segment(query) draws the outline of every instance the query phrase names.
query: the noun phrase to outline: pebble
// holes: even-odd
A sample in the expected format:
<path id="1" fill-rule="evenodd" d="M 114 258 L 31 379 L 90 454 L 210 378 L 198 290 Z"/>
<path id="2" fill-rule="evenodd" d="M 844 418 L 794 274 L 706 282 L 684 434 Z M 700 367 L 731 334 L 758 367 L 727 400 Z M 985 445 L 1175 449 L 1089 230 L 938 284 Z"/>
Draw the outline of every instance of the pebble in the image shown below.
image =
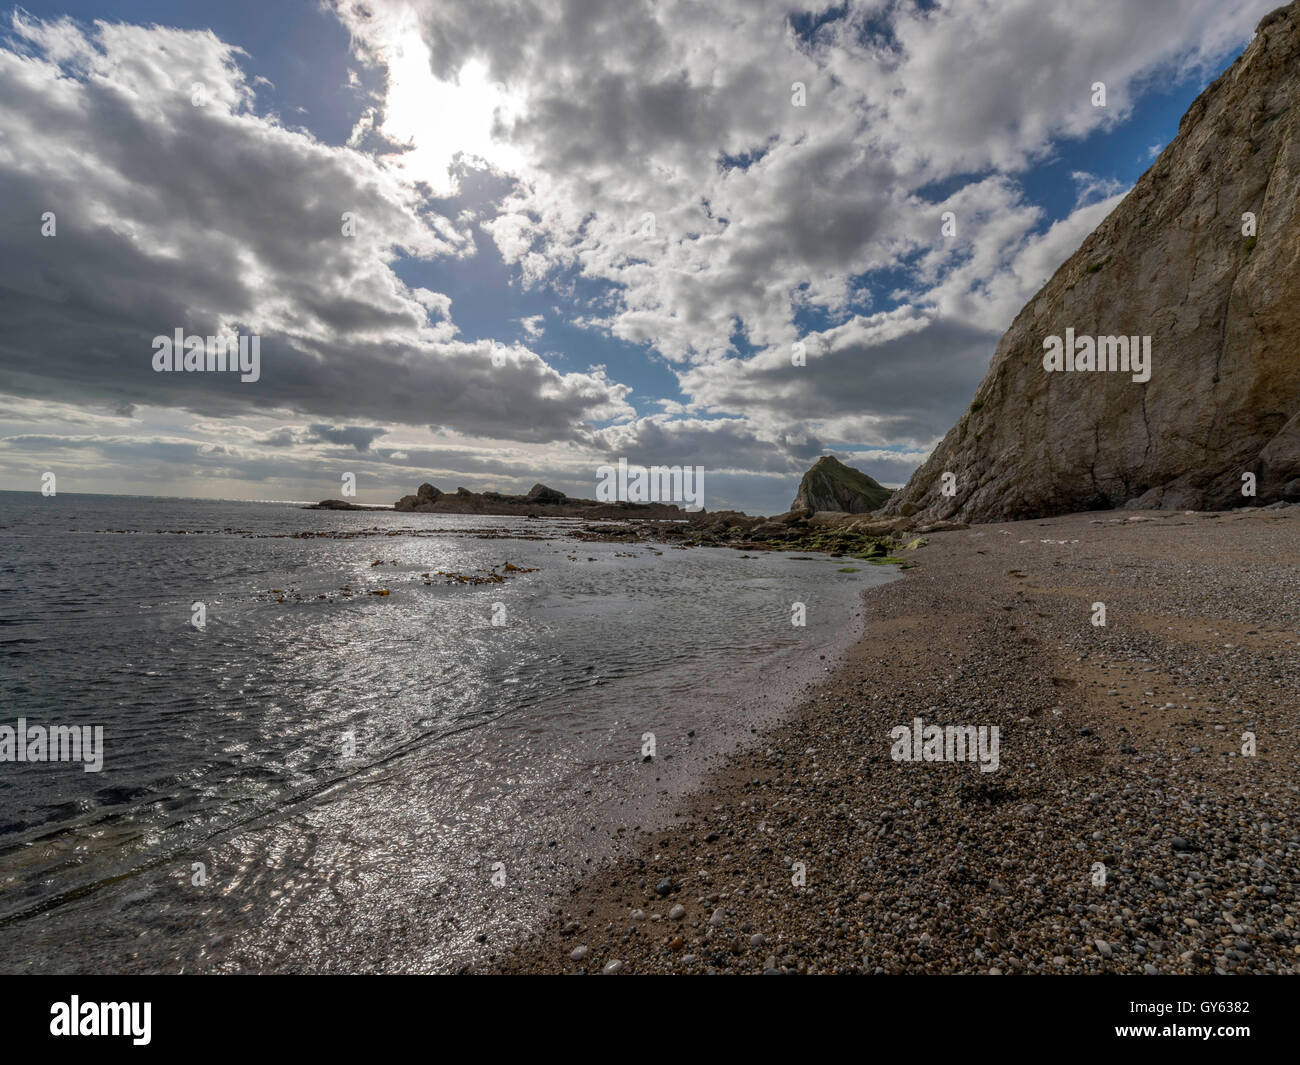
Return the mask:
<path id="1" fill-rule="evenodd" d="M 1288 716 L 1285 694 L 1300 689 L 1300 655 L 1295 655 L 1293 562 L 1300 507 L 1261 520 L 1250 511 L 1204 519 L 1194 536 L 1165 521 L 1089 526 L 1087 517 L 1044 519 L 1053 530 L 1085 529 L 1090 550 L 1056 552 L 1039 537 L 1017 546 L 1014 536 L 937 537 L 904 578 L 868 592 L 871 614 L 894 627 L 848 653 L 841 670 L 810 689 L 806 704 L 734 757 L 735 772 L 682 807 L 685 818 L 632 859 L 617 862 L 579 889 L 578 902 L 499 966 L 548 973 L 581 935 L 593 958 L 626 958 L 627 972 L 948 973 L 1294 973 L 1300 970 L 1300 932 L 1290 886 L 1300 881 L 1300 732 Z M 890 757 L 889 731 L 916 715 L 933 724 L 1003 724 L 999 770 L 982 774 L 975 765 L 895 764 Z M 1085 612 L 1057 609 L 1056 591 L 1102 593 L 1114 618 L 1142 614 L 1163 624 L 1092 628 Z M 1206 654 L 1200 625 L 1261 630 L 1235 652 L 1229 675 Z M 1244 730 L 1268 739 L 1267 759 L 1241 755 L 1236 738 Z M 660 904 L 676 929 L 661 937 L 636 924 Z M 1115 581 L 1106 559 L 1138 561 L 1141 581 Z M 1008 580 L 1007 572 L 1032 574 L 1029 585 Z"/>

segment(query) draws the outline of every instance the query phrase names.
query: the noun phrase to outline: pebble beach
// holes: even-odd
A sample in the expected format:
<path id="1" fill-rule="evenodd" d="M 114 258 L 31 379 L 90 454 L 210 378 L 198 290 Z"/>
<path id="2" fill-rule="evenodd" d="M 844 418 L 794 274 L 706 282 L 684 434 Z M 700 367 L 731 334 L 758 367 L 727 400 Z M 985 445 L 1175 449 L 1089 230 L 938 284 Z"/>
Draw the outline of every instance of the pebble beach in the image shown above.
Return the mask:
<path id="1" fill-rule="evenodd" d="M 867 631 L 823 681 L 812 683 L 783 722 L 731 757 L 680 805 L 669 829 L 645 834 L 632 854 L 603 866 L 552 905 L 547 923 L 482 971 L 553 973 L 959 973 L 1001 975 L 1032 973 L 1292 973 L 1300 964 L 1296 887 L 1300 850 L 1297 695 L 1300 688 L 1300 506 L 1215 513 L 1107 511 L 933 533 L 908 556 L 918 563 L 895 582 L 863 592 Z M 996 772 L 973 761 L 901 761 L 891 756 L 891 731 L 920 719 L 927 725 L 997 727 L 1001 745 Z"/>

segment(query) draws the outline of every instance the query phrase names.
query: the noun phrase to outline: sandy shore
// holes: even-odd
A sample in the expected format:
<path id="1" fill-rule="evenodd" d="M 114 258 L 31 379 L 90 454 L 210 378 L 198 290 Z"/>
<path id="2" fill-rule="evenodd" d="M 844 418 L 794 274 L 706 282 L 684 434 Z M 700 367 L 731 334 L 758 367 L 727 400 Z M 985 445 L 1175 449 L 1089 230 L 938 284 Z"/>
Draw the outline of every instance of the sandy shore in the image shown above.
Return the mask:
<path id="1" fill-rule="evenodd" d="M 680 807 L 674 828 L 649 836 L 640 854 L 596 871 L 499 970 L 538 972 L 1206 973 L 1296 971 L 1300 964 L 1297 900 L 1300 688 L 1300 507 L 1219 514 L 1103 512 L 933 534 L 905 578 L 865 594 L 869 630 L 829 679 L 814 686 L 794 716 L 732 759 Z M 894 761 L 890 731 L 917 718 L 927 724 L 999 727 L 999 768 L 983 773 L 978 762 Z M 1105 603 L 1106 626 L 1093 625 L 1094 603 Z"/>

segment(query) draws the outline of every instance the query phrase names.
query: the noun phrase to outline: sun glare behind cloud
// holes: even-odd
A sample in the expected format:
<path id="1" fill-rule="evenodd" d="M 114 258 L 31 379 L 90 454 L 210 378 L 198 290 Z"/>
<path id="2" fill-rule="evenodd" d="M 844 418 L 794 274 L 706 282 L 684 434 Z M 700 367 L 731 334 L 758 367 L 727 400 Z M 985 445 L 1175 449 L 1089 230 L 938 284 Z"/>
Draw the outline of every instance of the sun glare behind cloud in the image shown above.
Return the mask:
<path id="1" fill-rule="evenodd" d="M 379 132 L 395 143 L 411 146 L 409 150 L 385 157 L 412 179 L 427 182 L 437 195 L 452 195 L 457 185 L 449 171 L 457 155 L 471 156 L 501 170 L 516 171 L 523 160 L 517 150 L 507 143 L 492 136 L 496 121 L 509 121 L 518 111 L 518 102 L 500 85 L 490 81 L 486 66 L 476 59 L 466 62 L 454 80 L 440 80 L 432 71 L 429 49 L 413 19 L 393 32 L 389 42 L 376 49 L 387 66 L 388 79 Z"/>

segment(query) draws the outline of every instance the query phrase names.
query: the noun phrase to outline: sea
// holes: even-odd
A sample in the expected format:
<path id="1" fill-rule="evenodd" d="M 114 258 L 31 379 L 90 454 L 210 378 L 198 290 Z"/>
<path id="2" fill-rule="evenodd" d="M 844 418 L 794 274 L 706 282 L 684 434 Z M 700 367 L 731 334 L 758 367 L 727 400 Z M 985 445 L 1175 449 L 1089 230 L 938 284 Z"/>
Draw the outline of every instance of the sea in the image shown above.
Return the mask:
<path id="1" fill-rule="evenodd" d="M 0 730 L 74 728 L 89 741 L 79 760 L 0 760 L 0 973 L 234 972 L 456 972 L 492 961 L 530 931 L 575 883 L 667 821 L 677 803 L 732 751 L 757 741 L 865 630 L 863 590 L 894 578 L 895 568 L 822 555 L 587 540 L 582 520 L 310 510 L 297 503 L 0 492 Z M 86 752 L 99 735 L 98 767 Z"/>

